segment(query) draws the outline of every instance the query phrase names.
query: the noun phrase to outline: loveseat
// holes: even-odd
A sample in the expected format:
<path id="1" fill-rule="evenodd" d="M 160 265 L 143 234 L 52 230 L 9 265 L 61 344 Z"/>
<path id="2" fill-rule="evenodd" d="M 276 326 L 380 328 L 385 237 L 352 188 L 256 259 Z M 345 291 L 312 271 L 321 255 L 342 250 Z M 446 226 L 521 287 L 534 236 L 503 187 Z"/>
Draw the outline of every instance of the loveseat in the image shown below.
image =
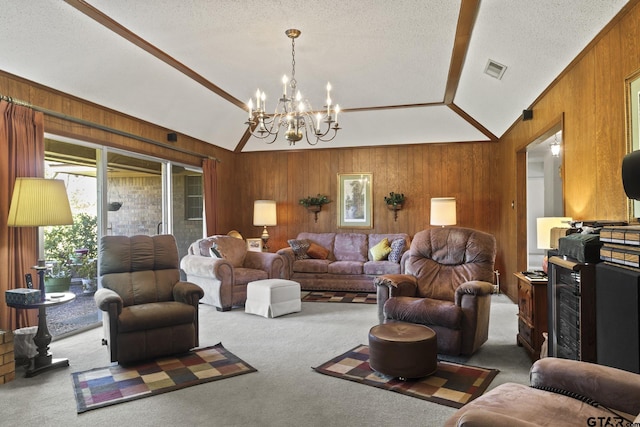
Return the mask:
<path id="1" fill-rule="evenodd" d="M 236 306 L 245 305 L 247 284 L 252 281 L 283 277 L 283 261 L 282 257 L 274 253 L 247 251 L 247 242 L 239 238 L 222 235 L 215 235 L 197 241 L 191 244 L 186 255 L 181 260 L 180 267 L 186 275 L 187 280 L 200 286 L 205 291 L 201 303 L 212 305 L 219 311 L 227 311 Z"/>
<path id="2" fill-rule="evenodd" d="M 290 247 L 281 249 L 276 252 L 284 258 L 284 278 L 300 282 L 302 290 L 346 291 L 357 292 L 376 292 L 372 281 L 375 276 L 386 274 L 398 274 L 402 272 L 402 257 L 410 245 L 410 235 L 402 233 L 390 234 L 342 233 L 315 233 L 301 232 L 296 239 L 289 240 Z"/>

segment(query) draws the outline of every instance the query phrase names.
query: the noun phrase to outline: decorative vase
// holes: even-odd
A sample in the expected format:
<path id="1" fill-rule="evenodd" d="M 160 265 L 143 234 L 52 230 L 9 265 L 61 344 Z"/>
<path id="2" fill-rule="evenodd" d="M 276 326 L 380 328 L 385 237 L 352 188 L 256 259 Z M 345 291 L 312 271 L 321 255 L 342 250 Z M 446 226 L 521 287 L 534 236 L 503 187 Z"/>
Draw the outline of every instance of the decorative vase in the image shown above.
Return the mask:
<path id="1" fill-rule="evenodd" d="M 70 288 L 71 282 L 71 277 L 59 277 L 54 278 L 50 277 L 45 277 L 45 292 L 47 293 L 64 292 L 68 292 Z"/>
<path id="2" fill-rule="evenodd" d="M 310 211 L 316 213 L 321 211 L 321 205 L 310 205 L 306 208 Z"/>

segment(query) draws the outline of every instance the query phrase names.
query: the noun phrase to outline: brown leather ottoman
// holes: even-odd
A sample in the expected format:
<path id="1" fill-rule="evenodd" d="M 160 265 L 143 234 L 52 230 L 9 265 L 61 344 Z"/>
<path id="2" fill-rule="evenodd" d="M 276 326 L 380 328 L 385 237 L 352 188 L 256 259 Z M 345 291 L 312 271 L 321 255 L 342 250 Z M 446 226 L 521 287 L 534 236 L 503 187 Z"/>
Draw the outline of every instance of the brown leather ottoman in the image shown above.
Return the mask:
<path id="1" fill-rule="evenodd" d="M 437 368 L 437 356 L 436 333 L 432 329 L 422 325 L 400 322 L 393 322 L 373 326 L 369 332 L 369 364 L 372 369 L 385 375 L 403 379 L 424 377 L 433 374 Z"/>

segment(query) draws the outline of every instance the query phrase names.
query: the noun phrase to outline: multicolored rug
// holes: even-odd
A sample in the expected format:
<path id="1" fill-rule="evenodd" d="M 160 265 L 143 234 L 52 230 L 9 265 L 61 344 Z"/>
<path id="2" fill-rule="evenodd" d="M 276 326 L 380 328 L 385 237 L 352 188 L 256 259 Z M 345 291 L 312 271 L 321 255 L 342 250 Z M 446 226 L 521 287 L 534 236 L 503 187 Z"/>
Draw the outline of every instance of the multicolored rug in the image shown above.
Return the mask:
<path id="1" fill-rule="evenodd" d="M 353 349 L 313 369 L 320 373 L 399 393 L 448 406 L 458 408 L 478 397 L 484 393 L 491 382 L 500 371 L 496 369 L 488 369 L 458 364 L 450 362 L 438 361 L 437 371 L 431 376 L 419 379 L 404 381 L 385 376 L 372 370 L 369 365 L 369 349 L 367 345 L 359 345 Z"/>
<path id="2" fill-rule="evenodd" d="M 255 369 L 228 351 L 220 343 L 214 346 L 194 350 L 179 356 L 163 358 L 133 366 L 126 367 L 115 365 L 71 374 L 77 403 L 77 412 L 80 413 L 107 406 L 168 392 L 195 385 L 227 378 L 256 371 Z"/>
<path id="3" fill-rule="evenodd" d="M 338 292 L 326 291 L 314 291 L 303 297 L 301 301 L 310 302 L 332 302 L 355 303 L 377 304 L 377 298 L 375 293 Z"/>

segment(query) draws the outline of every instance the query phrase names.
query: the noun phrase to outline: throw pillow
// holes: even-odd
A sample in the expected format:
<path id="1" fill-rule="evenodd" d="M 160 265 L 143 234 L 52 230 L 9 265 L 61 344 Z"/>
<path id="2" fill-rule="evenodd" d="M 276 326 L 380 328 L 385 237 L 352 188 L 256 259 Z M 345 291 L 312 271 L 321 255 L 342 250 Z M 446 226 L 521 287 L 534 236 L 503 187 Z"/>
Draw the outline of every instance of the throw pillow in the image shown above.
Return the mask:
<path id="1" fill-rule="evenodd" d="M 220 257 L 230 262 L 235 267 L 243 267 L 244 261 L 246 255 L 247 249 L 246 243 L 242 240 L 232 237 L 219 235 L 212 237 L 215 243 L 211 246 L 219 253 Z"/>
<path id="2" fill-rule="evenodd" d="M 308 254 L 311 258 L 318 259 L 327 259 L 328 256 L 330 252 L 329 250 L 313 242 L 309 242 L 309 247 L 307 251 L 307 256 Z"/>
<path id="3" fill-rule="evenodd" d="M 406 240 L 402 238 L 394 239 L 391 245 L 391 250 L 388 256 L 388 260 L 396 263 L 400 263 L 401 257 L 406 244 Z"/>
<path id="4" fill-rule="evenodd" d="M 308 241 L 303 239 L 299 240 L 291 239 L 293 240 L 288 240 L 288 243 L 292 249 L 294 253 L 296 260 L 307 259 L 310 257 L 307 253 L 310 245 Z"/>
<path id="5" fill-rule="evenodd" d="M 384 239 L 370 249 L 370 254 L 373 261 L 380 261 L 386 259 L 391 251 L 391 247 L 389 245 L 388 238 L 384 238 Z"/>

